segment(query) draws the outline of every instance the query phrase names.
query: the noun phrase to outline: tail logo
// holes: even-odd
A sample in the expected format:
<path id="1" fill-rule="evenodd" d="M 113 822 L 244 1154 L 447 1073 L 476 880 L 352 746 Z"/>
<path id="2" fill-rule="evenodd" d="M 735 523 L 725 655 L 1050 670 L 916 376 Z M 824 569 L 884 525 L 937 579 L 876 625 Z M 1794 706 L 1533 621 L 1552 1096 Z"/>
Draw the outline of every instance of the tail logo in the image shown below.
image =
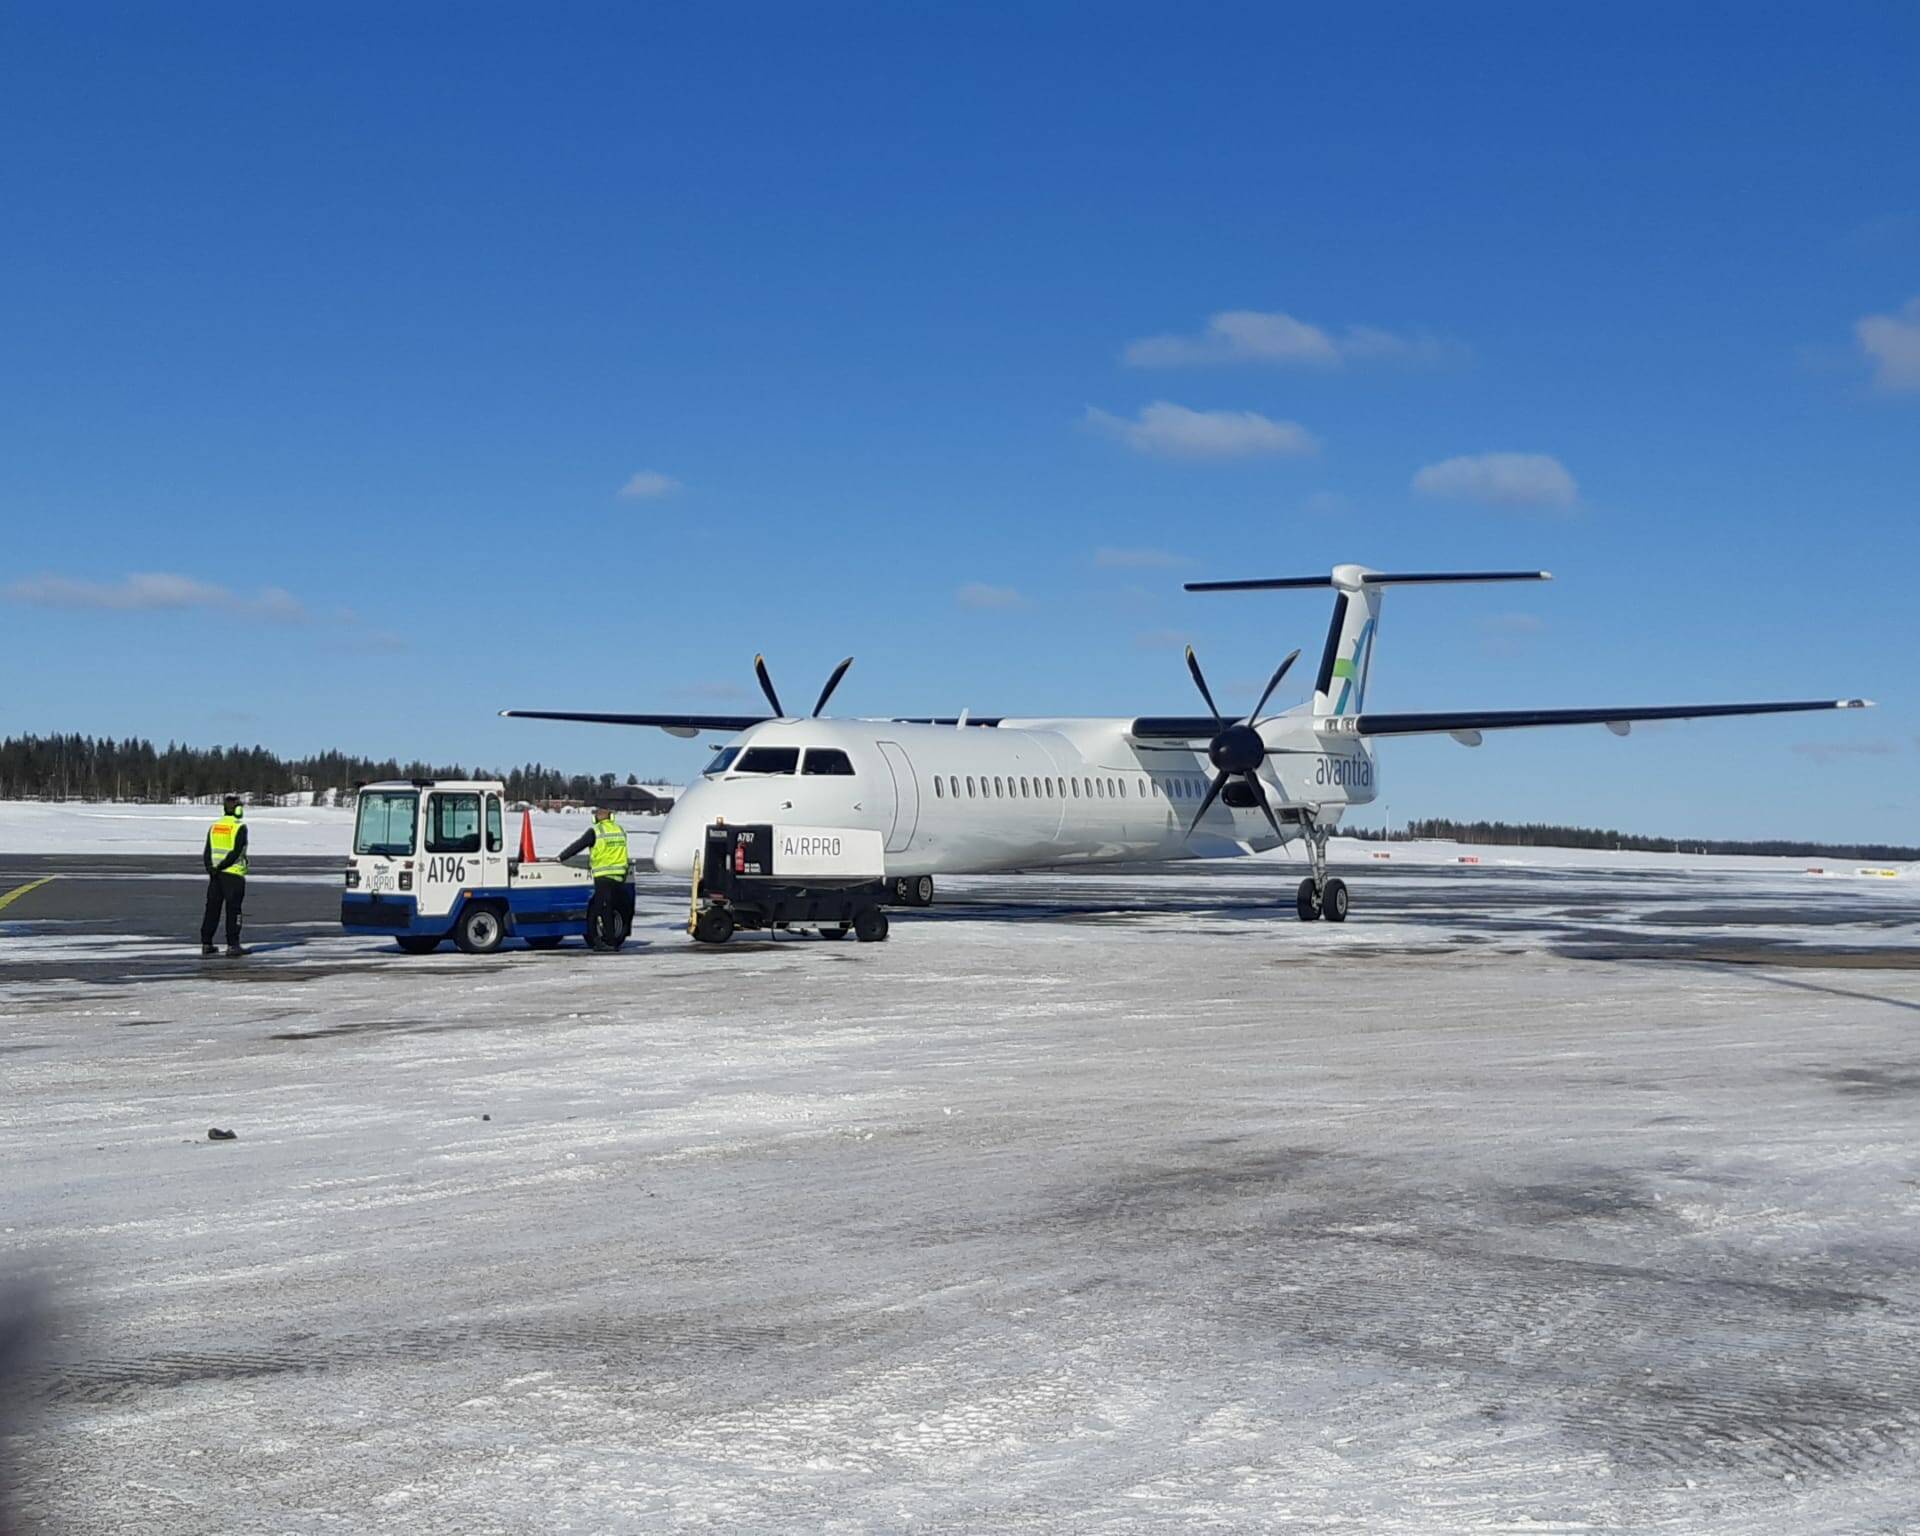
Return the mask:
<path id="1" fill-rule="evenodd" d="M 1356 639 L 1353 657 L 1335 660 L 1332 676 L 1343 681 L 1343 687 L 1333 712 L 1336 716 L 1345 714 L 1351 697 L 1356 711 L 1363 707 L 1370 643 L 1375 629 L 1375 620 L 1369 618 L 1363 625 Z"/>

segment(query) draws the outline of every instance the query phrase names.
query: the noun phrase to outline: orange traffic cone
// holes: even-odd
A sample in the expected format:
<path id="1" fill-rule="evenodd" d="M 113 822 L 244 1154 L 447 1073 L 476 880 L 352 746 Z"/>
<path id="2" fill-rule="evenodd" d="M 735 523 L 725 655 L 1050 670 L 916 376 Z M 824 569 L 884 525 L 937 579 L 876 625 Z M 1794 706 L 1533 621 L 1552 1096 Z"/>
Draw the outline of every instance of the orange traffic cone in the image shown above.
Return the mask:
<path id="1" fill-rule="evenodd" d="M 523 863 L 537 862 L 531 824 L 530 807 L 523 810 L 523 822 L 520 845 L 520 858 Z"/>

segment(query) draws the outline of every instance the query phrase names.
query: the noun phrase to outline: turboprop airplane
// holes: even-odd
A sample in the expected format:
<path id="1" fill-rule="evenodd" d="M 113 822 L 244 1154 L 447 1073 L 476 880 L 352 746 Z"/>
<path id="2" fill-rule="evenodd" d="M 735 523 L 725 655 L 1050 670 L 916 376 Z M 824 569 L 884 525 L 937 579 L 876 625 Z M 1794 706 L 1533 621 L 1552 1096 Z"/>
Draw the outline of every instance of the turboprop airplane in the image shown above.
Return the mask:
<path id="1" fill-rule="evenodd" d="M 1301 652 L 1285 657 L 1250 712 L 1231 719 L 1221 712 L 1190 646 L 1185 658 L 1208 715 L 1103 718 L 828 719 L 821 714 L 852 661 L 835 668 L 808 717 L 786 714 L 761 656 L 754 664 L 771 715 L 662 714 L 505 710 L 510 717 L 658 727 L 682 738 L 718 730 L 730 738 L 670 812 L 659 831 L 654 857 L 658 870 L 686 874 L 712 822 L 867 828 L 884 834 L 888 870 L 911 905 L 931 902 L 934 876 L 1113 861 L 1147 861 L 1245 855 L 1300 839 L 1310 866 L 1296 893 L 1300 919 L 1344 921 L 1350 904 L 1346 883 L 1327 874 L 1327 840 L 1346 810 L 1373 801 L 1379 785 L 1374 743 L 1381 737 L 1443 734 L 1475 747 L 1489 730 L 1596 724 L 1626 736 L 1634 722 L 1868 707 L 1865 699 L 1604 708 L 1377 713 L 1364 708 L 1385 589 L 1391 586 L 1549 580 L 1548 572 L 1384 573 L 1345 563 L 1323 576 L 1186 583 L 1194 593 L 1331 588 L 1333 612 L 1311 700 L 1268 716 L 1261 713 Z"/>

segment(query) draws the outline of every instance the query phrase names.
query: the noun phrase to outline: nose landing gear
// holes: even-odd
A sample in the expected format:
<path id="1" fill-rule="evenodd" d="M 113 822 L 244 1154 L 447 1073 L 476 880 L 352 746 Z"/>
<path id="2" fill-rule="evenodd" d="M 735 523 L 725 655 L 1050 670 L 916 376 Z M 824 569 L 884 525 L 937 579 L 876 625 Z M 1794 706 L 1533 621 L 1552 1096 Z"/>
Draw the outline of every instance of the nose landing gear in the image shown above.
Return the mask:
<path id="1" fill-rule="evenodd" d="M 934 898 L 934 882 L 930 874 L 916 877 L 899 877 L 892 880 L 893 899 L 896 904 L 912 907 L 923 908 L 931 905 Z"/>

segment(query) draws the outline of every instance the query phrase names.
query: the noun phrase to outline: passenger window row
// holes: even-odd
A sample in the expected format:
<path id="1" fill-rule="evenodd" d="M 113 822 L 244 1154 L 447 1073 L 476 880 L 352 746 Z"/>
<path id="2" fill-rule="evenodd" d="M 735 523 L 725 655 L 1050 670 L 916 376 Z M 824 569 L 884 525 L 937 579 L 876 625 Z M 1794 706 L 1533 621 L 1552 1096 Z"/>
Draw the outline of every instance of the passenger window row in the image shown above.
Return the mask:
<path id="1" fill-rule="evenodd" d="M 987 776 L 933 775 L 935 798 L 968 799 L 1125 799 L 1132 795 L 1138 798 L 1198 799 L 1205 794 L 1205 780 L 1189 776 L 1177 776 L 1164 781 L 1143 776 L 1128 777 L 1110 776 Z"/>

